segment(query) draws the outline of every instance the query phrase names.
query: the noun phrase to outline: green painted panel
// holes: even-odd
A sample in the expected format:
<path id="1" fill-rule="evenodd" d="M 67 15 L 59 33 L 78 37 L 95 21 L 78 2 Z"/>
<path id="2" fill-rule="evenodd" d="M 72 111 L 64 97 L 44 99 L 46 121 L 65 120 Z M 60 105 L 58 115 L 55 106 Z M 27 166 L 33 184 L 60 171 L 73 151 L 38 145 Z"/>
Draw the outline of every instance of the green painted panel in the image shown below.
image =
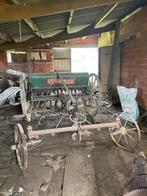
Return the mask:
<path id="1" fill-rule="evenodd" d="M 49 73 L 47 74 L 31 74 L 30 77 L 30 83 L 32 88 L 58 88 L 63 87 L 63 85 L 57 73 Z M 88 73 L 60 73 L 60 75 L 63 79 L 67 86 L 72 88 L 76 87 L 82 88 L 87 87 L 88 83 L 88 79 L 89 75 Z"/>

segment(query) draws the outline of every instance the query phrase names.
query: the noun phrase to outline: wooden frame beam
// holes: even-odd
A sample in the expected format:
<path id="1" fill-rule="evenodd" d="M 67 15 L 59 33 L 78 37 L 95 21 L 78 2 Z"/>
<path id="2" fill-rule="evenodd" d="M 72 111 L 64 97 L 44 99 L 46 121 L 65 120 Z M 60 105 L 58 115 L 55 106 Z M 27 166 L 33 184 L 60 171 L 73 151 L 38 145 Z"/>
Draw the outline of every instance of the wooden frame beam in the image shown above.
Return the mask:
<path id="1" fill-rule="evenodd" d="M 97 34 L 101 34 L 99 33 L 110 31 L 115 29 L 115 23 L 110 23 L 112 24 L 105 26 L 107 27 L 97 28 L 99 29 L 94 29 L 90 26 L 76 33 L 74 33 L 68 34 L 66 30 L 52 37 L 48 38 L 42 39 L 38 37 L 37 36 L 25 42 L 17 43 L 9 43 L 1 44 L 0 46 L 0 50 L 15 49 L 17 48 L 22 49 L 27 49 L 34 46 L 37 46 L 45 44 L 50 43 L 57 41 L 61 41 L 71 39 L 77 38 L 81 37 L 86 36 Z"/>
<path id="2" fill-rule="evenodd" d="M 74 10 L 71 10 L 70 13 L 68 21 L 67 30 L 68 34 L 69 33 L 71 26 L 72 21 L 74 12 Z"/>
<path id="3" fill-rule="evenodd" d="M 48 0 L 47 2 L 47 0 L 43 2 L 39 1 L 38 3 L 16 4 L 0 6 L 0 22 L 12 21 L 21 20 L 26 18 L 30 18 L 40 16 L 50 15 L 60 13 L 69 11 L 74 10 L 84 9 L 85 8 L 99 6 L 109 4 L 120 3 L 132 1 L 134 0 L 83 0 L 76 0 L 72 1 L 66 0 L 53 0 L 55 1 Z"/>

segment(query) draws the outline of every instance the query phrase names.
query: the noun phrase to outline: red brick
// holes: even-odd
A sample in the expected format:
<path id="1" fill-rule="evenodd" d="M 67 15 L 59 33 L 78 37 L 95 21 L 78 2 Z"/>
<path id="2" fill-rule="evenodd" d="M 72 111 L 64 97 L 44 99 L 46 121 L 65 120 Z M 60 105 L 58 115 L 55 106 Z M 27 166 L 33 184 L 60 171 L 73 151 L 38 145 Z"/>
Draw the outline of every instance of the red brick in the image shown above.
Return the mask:
<path id="1" fill-rule="evenodd" d="M 122 49 L 121 64 L 121 84 L 126 86 L 129 87 L 134 87 L 138 88 L 138 96 L 137 98 L 140 105 L 146 109 L 147 109 L 147 24 L 147 6 L 145 6 L 141 11 L 137 13 L 121 24 L 121 31 L 120 35 L 124 37 L 124 38 L 128 36 L 137 35 L 137 33 L 140 33 L 140 37 L 136 38 L 136 39 L 124 44 Z"/>

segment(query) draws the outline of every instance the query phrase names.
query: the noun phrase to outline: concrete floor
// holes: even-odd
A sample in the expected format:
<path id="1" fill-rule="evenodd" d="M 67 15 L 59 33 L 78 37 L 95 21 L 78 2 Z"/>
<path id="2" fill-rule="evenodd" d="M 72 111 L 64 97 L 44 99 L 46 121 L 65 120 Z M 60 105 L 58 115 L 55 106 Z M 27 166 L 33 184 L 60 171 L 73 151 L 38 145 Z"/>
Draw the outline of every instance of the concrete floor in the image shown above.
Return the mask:
<path id="1" fill-rule="evenodd" d="M 133 167 L 133 161 L 140 150 L 144 151 L 147 156 L 147 146 L 146 142 L 147 136 L 143 135 L 140 146 L 136 149 L 136 153 L 130 153 L 121 149 L 120 149 L 113 144 L 109 137 L 108 131 L 104 130 L 94 134 L 89 139 L 85 138 L 80 143 L 78 140 L 74 140 L 71 133 L 56 134 L 55 136 L 49 136 L 42 138 L 42 142 L 38 145 L 30 149 L 29 150 L 29 165 L 27 170 L 23 173 L 19 168 L 16 159 L 15 153 L 10 150 L 11 145 L 14 143 L 14 124 L 6 114 L 8 114 L 9 108 L 8 111 L 1 111 L 0 116 L 0 190 L 0 196 L 18 195 L 27 196 L 119 196 L 123 188 L 128 181 Z M 14 110 L 9 114 L 10 118 L 14 114 L 19 112 Z"/>

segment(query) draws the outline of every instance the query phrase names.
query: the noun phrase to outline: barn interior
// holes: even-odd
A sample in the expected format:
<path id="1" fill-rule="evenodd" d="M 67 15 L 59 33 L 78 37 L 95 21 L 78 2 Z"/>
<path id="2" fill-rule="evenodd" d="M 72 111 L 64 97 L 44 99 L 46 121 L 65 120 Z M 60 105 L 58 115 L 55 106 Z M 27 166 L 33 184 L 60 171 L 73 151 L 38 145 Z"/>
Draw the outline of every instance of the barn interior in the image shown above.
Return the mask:
<path id="1" fill-rule="evenodd" d="M 104 196 L 146 196 L 147 184 L 146 180 L 147 174 L 147 86 L 147 43 L 147 0 L 53 0 L 0 0 L 0 7 L 0 196 Z"/>

